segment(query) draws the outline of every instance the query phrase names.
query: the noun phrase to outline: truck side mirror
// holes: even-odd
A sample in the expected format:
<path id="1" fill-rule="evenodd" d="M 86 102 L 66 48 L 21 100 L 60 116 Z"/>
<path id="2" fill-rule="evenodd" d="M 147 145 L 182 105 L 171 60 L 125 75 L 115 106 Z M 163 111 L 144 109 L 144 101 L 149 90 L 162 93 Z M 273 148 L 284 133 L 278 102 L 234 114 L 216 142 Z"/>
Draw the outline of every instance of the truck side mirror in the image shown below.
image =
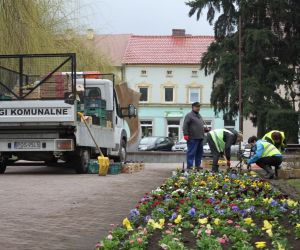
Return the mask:
<path id="1" fill-rule="evenodd" d="M 75 97 L 73 93 L 71 92 L 67 92 L 69 93 L 65 93 L 64 100 L 65 103 L 72 105 L 74 105 L 75 101 Z"/>
<path id="2" fill-rule="evenodd" d="M 124 117 L 133 118 L 137 116 L 137 111 L 136 107 L 132 104 L 129 104 L 128 107 L 123 107 L 119 108 L 121 117 L 124 118 Z M 124 111 L 125 109 L 125 113 Z"/>
<path id="3" fill-rule="evenodd" d="M 137 110 L 135 106 L 133 104 L 129 104 L 128 107 L 128 117 L 130 118 L 138 116 L 137 115 Z"/>

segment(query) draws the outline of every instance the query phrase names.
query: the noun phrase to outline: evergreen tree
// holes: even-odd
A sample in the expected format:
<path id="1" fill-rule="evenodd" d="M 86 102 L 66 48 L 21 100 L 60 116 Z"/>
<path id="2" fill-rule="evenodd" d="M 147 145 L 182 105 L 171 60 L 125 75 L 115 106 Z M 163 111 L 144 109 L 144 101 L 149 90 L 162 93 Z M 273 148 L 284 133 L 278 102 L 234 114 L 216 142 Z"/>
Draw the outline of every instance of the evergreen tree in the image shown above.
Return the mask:
<path id="1" fill-rule="evenodd" d="M 242 65 L 243 87 L 243 106 L 244 116 L 251 119 L 254 125 L 258 127 L 258 136 L 264 135 L 266 128 L 266 118 L 269 110 L 281 108 L 292 109 L 290 99 L 295 81 L 298 81 L 295 68 L 299 67 L 300 43 L 299 35 L 300 27 L 300 2 L 296 0 L 258 0 L 254 1 L 248 0 L 193 0 L 186 3 L 191 7 L 189 16 L 196 15 L 198 20 L 203 11 L 207 10 L 207 19 L 211 25 L 214 25 L 215 39 L 201 60 L 201 68 L 205 70 L 205 74 L 214 74 L 213 89 L 211 96 L 211 102 L 216 112 L 222 111 L 230 117 L 238 116 L 238 34 L 237 29 L 239 15 L 242 19 Z M 284 86 L 284 95 L 278 91 L 280 86 Z"/>

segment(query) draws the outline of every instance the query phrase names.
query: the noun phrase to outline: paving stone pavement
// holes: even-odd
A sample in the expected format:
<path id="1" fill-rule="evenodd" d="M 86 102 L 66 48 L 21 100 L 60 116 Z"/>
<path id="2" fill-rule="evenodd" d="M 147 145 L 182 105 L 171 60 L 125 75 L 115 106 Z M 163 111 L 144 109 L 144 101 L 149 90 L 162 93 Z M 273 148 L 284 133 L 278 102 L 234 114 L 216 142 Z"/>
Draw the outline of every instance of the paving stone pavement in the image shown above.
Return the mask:
<path id="1" fill-rule="evenodd" d="M 111 223 L 119 224 L 129 212 L 144 193 L 150 191 L 160 185 L 180 164 L 147 164 L 144 171 L 132 174 L 125 174 L 103 177 L 95 175 L 79 175 L 73 174 L 73 170 L 65 168 L 38 166 L 9 166 L 5 174 L 0 176 L 0 250 L 41 250 L 92 250 L 99 239 L 107 235 Z"/>

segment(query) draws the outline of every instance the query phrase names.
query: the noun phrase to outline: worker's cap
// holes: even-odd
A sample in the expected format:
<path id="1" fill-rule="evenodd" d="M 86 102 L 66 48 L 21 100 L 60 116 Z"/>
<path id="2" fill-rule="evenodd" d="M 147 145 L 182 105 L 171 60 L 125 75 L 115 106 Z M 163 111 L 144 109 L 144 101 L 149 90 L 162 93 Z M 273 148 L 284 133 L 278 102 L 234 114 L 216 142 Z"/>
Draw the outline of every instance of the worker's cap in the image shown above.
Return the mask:
<path id="1" fill-rule="evenodd" d="M 200 107 L 200 103 L 198 102 L 194 102 L 193 104 L 192 102 L 192 107 Z"/>
<path id="2" fill-rule="evenodd" d="M 81 84 L 77 84 L 76 86 L 76 90 L 77 92 L 81 92 L 84 91 L 84 86 Z"/>

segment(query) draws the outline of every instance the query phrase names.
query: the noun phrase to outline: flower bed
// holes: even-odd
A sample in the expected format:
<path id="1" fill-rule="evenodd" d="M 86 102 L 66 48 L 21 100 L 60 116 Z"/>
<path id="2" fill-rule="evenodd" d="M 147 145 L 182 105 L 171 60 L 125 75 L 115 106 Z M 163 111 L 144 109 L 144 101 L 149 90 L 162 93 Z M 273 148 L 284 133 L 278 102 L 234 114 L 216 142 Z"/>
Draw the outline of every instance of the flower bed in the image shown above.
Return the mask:
<path id="1" fill-rule="evenodd" d="M 195 249 L 239 249 L 243 250 L 258 249 L 299 249 L 300 243 L 300 208 L 298 203 L 271 186 L 269 182 L 262 180 L 254 174 L 229 174 L 225 173 L 213 174 L 207 171 L 198 173 L 183 174 L 179 172 L 174 176 L 166 180 L 164 184 L 141 199 L 135 209 L 131 210 L 129 216 L 123 220 L 122 226 L 114 227 L 107 237 L 97 244 L 96 249 L 168 249 L 172 250 Z"/>

